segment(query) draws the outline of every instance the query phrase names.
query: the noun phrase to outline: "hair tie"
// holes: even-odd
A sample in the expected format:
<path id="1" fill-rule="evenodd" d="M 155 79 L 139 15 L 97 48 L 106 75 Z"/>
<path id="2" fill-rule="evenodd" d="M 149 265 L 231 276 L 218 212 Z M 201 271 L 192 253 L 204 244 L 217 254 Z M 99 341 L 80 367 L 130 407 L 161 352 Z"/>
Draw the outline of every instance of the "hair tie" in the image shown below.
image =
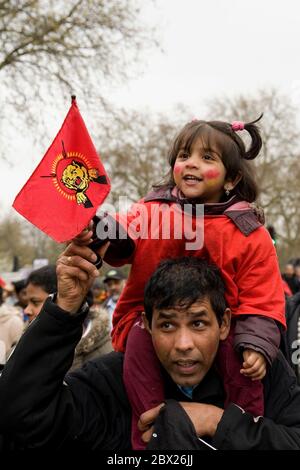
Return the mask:
<path id="1" fill-rule="evenodd" d="M 237 131 L 244 130 L 245 123 L 241 121 L 233 121 L 231 125 L 233 131 Z"/>

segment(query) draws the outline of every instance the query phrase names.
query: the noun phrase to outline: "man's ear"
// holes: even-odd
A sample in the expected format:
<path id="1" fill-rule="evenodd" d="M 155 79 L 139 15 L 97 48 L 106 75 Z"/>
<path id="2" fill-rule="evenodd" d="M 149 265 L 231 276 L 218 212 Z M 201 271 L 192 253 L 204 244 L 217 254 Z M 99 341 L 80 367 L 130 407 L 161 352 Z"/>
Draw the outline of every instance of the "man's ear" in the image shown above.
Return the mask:
<path id="1" fill-rule="evenodd" d="M 152 334 L 151 329 L 149 325 L 148 319 L 147 318 L 145 312 L 142 312 L 142 319 L 144 326 L 145 329 L 151 334 Z"/>
<path id="2" fill-rule="evenodd" d="M 220 340 L 225 340 L 229 334 L 231 321 L 231 312 L 229 308 L 226 308 L 226 309 L 223 316 L 221 325 L 220 326 Z"/>

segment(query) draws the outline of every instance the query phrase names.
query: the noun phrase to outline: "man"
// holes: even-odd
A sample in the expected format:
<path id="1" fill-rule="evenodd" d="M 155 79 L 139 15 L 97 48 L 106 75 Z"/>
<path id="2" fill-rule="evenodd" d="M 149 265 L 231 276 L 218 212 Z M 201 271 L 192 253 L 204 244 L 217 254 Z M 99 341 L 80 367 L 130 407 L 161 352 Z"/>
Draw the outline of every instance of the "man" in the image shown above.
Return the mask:
<path id="1" fill-rule="evenodd" d="M 299 289 L 295 274 L 295 268 L 292 262 L 287 262 L 284 268 L 284 271 L 282 275 L 283 280 L 286 282 L 291 292 L 290 296 L 291 295 L 293 295 L 298 292 Z"/>
<path id="2" fill-rule="evenodd" d="M 24 328 L 24 324 L 21 313 L 20 314 L 19 309 L 10 305 L 3 303 L 3 290 L 0 285 L 0 370 L 2 370 L 7 358 L 11 352 L 13 347 L 17 344 L 23 332 Z"/>
<path id="3" fill-rule="evenodd" d="M 107 312 L 101 308 L 95 310 L 92 306 L 83 323 L 82 333 L 82 337 L 75 350 L 74 359 L 70 371 L 81 366 L 88 360 L 112 351 L 112 349 L 109 326 L 109 320 Z M 32 272 L 27 279 L 28 304 L 25 310 L 30 322 L 39 314 L 45 301 L 50 294 L 57 291 L 57 279 L 55 266 L 49 265 L 40 268 Z M 88 300 L 92 304 L 92 297 Z"/>
<path id="4" fill-rule="evenodd" d="M 46 265 L 36 270 L 32 271 L 27 279 L 26 284 L 27 301 L 27 305 L 24 311 L 28 318 L 30 322 L 39 314 L 44 303 L 50 294 L 57 291 L 57 283 L 56 270 L 55 266 L 51 265 Z"/>
<path id="5" fill-rule="evenodd" d="M 294 375 L 280 353 L 264 378 L 265 402 L 265 417 L 254 417 L 232 404 L 224 411 L 222 384 L 214 368 L 214 360 L 220 341 L 226 338 L 230 323 L 230 313 L 224 303 L 224 287 L 218 270 L 195 258 L 164 262 L 154 274 L 147 287 L 145 297 L 145 323 L 151 332 L 155 349 L 164 369 L 167 401 L 165 406 L 149 410 L 141 416 L 139 425 L 149 449 L 201 449 L 204 445 L 199 438 L 218 449 L 296 449 L 300 450 L 300 391 Z M 58 293 L 46 302 L 40 314 L 27 330 L 7 364 L 0 380 L 0 431 L 11 448 L 31 448 L 124 450 L 130 448 L 131 413 L 122 380 L 123 354 L 114 352 L 90 362 L 81 369 L 64 377 L 70 366 L 76 344 L 80 340 L 82 326 L 87 310 L 84 300 L 93 280 L 99 274 L 92 263 L 97 259 L 90 248 L 72 243 L 66 249 L 57 262 Z M 107 245 L 101 248 L 101 256 L 105 253 Z"/>
<path id="6" fill-rule="evenodd" d="M 103 302 L 103 307 L 108 311 L 110 319 L 110 329 L 112 329 L 112 317 L 118 300 L 121 294 L 125 284 L 125 277 L 123 273 L 119 269 L 111 268 L 106 274 L 103 281 L 107 288 L 108 298 Z"/>

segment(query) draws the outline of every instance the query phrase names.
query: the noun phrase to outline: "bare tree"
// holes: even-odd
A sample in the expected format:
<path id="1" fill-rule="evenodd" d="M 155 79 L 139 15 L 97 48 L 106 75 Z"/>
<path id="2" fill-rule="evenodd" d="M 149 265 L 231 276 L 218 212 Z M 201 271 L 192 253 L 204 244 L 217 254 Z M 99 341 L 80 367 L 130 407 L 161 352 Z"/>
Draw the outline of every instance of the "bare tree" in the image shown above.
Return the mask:
<path id="1" fill-rule="evenodd" d="M 115 202 L 120 196 L 125 196 L 132 201 L 136 201 L 146 195 L 151 190 L 152 185 L 161 181 L 168 171 L 168 151 L 171 143 L 179 126 L 178 124 L 181 119 L 180 127 L 182 123 L 184 111 L 181 108 L 180 119 L 179 112 L 172 115 L 172 119 L 163 115 L 157 115 L 157 116 L 135 112 L 127 113 L 119 118 L 110 129 L 110 137 L 106 146 L 99 152 L 102 156 L 112 183 L 111 199 Z"/>
<path id="2" fill-rule="evenodd" d="M 120 83 L 137 71 L 137 64 L 146 48 L 154 45 L 155 41 L 152 29 L 145 25 L 141 17 L 141 0 L 70 0 L 66 2 L 53 0 L 0 0 L 0 70 L 1 82 L 0 89 L 2 118 L 8 119 L 13 115 L 14 123 L 19 110 L 23 126 L 35 124 L 41 119 L 41 115 L 31 103 L 41 100 L 43 104 L 49 96 L 57 102 L 62 94 L 70 94 L 75 91 L 87 101 L 90 97 L 89 108 L 91 113 L 106 106 L 107 86 L 113 82 Z"/>
<path id="3" fill-rule="evenodd" d="M 263 111 L 265 117 L 258 123 L 262 130 L 263 146 L 261 154 L 254 162 L 256 169 L 258 183 L 261 191 L 259 202 L 265 210 L 267 223 L 274 225 L 278 234 L 278 253 L 282 261 L 291 256 L 299 256 L 300 252 L 300 191 L 299 180 L 300 176 L 299 153 L 299 130 L 297 125 L 296 110 L 288 97 L 282 94 L 276 89 L 259 91 L 255 96 L 237 96 L 230 99 L 217 99 L 209 102 L 209 118 L 214 119 L 237 120 L 252 121 Z M 245 138 L 247 142 L 247 132 Z"/>
<path id="4" fill-rule="evenodd" d="M 13 265 L 14 257 L 17 257 L 21 266 L 29 264 L 30 266 L 35 258 L 47 258 L 50 263 L 55 263 L 59 253 L 62 251 L 62 245 L 55 242 L 37 228 L 27 222 L 26 220 L 22 220 L 10 214 L 3 219 L 0 224 L 0 271 L 11 270 Z"/>

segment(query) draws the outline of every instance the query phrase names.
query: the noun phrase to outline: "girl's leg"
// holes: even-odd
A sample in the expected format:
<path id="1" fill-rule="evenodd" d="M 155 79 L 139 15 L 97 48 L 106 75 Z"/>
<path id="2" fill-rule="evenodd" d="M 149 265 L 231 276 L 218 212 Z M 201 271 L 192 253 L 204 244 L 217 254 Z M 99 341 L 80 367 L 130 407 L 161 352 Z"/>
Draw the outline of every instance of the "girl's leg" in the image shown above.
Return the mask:
<path id="1" fill-rule="evenodd" d="M 225 341 L 220 342 L 216 363 L 222 377 L 225 391 L 225 409 L 230 403 L 234 403 L 255 416 L 264 416 L 264 403 L 263 386 L 261 381 L 254 381 L 242 375 L 240 371 L 242 365 L 242 361 L 238 353 L 234 350 L 233 343 L 233 326 L 228 337 Z"/>
<path id="2" fill-rule="evenodd" d="M 133 449 L 138 450 L 145 449 L 146 446 L 141 439 L 141 434 L 138 429 L 137 425 L 140 415 L 144 412 L 156 406 L 164 401 L 164 394 L 163 381 L 161 373 L 160 363 L 153 348 L 151 336 L 143 326 L 142 320 L 138 320 L 132 328 L 128 336 L 125 354 L 123 376 L 127 393 L 132 409 L 132 434 L 131 438 Z"/>

